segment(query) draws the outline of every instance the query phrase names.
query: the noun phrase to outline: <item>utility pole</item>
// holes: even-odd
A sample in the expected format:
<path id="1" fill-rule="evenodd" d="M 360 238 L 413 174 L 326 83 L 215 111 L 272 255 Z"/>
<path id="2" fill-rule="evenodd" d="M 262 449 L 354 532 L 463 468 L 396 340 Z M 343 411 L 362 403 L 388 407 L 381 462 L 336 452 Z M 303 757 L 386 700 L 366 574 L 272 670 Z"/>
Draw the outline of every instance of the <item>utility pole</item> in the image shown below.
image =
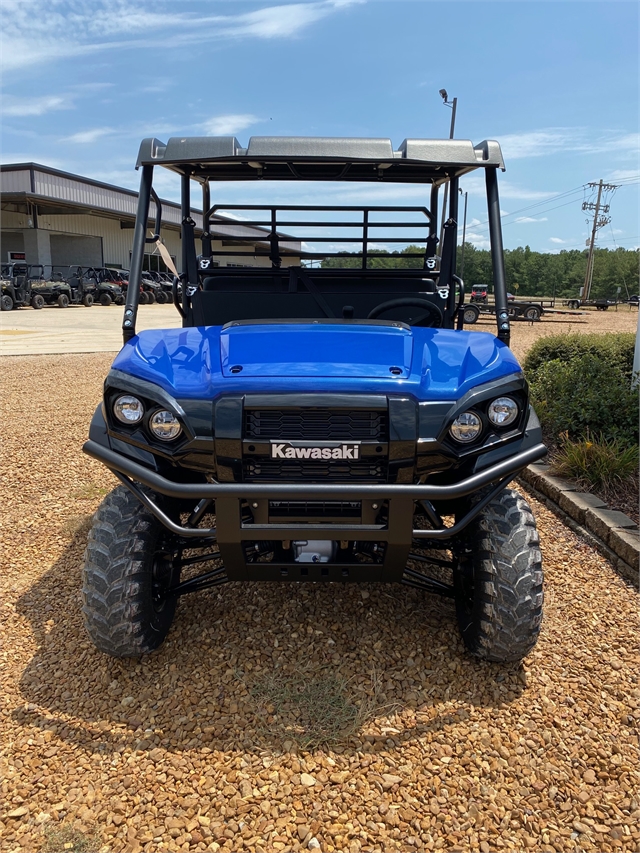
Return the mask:
<path id="1" fill-rule="evenodd" d="M 617 185 L 605 184 L 601 178 L 598 183 L 592 182 L 587 185 L 593 189 L 598 186 L 598 194 L 595 204 L 591 202 L 583 202 L 582 209 L 585 211 L 593 211 L 594 215 L 591 236 L 589 244 L 589 251 L 584 285 L 581 299 L 586 302 L 589 298 L 592 284 L 594 264 L 594 253 L 596 234 L 597 230 L 610 222 L 611 218 L 607 215 L 610 209 L 610 205 L 601 203 L 602 195 L 603 191 L 612 191 L 617 189 Z"/>

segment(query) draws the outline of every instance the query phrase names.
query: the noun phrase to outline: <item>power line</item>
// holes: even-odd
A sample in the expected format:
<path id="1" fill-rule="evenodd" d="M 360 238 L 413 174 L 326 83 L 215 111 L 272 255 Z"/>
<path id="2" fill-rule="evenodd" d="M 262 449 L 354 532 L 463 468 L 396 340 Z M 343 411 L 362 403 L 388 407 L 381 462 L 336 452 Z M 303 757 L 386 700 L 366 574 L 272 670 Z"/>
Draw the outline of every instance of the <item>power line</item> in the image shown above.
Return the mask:
<path id="1" fill-rule="evenodd" d="M 551 208 L 545 209 L 538 211 L 538 213 L 547 213 L 552 211 L 566 206 L 575 204 L 576 199 L 571 199 L 571 200 L 560 205 L 557 205 Z M 487 230 L 487 222 L 474 226 L 474 228 Z M 520 224 L 517 219 L 512 222 L 502 222 L 503 227 L 514 224 Z M 506 218 L 506 214 L 504 218 L 502 219 Z"/>
<path id="2" fill-rule="evenodd" d="M 569 196 L 584 192 L 589 185 L 586 184 L 545 199 L 501 216 L 502 224 L 505 225 L 513 224 L 513 222 L 506 222 L 507 219 L 532 210 L 539 207 L 544 207 L 537 213 L 546 213 L 567 205 L 559 205 L 549 208 L 543 206 Z M 629 186 L 640 183 L 640 174 L 621 179 L 616 187 L 621 186 Z M 473 227 L 477 229 L 486 229 L 488 225 L 488 219 Z M 571 200 L 566 204 L 572 204 L 576 200 Z"/>
<path id="3" fill-rule="evenodd" d="M 600 241 L 601 245 L 605 245 L 611 243 L 617 248 L 619 244 L 627 242 L 634 242 L 640 245 L 640 235 L 634 237 L 622 238 L 616 242 L 611 240 L 604 240 Z M 577 249 L 583 251 L 586 249 L 583 243 L 566 246 L 557 247 L 559 251 L 568 251 Z"/>

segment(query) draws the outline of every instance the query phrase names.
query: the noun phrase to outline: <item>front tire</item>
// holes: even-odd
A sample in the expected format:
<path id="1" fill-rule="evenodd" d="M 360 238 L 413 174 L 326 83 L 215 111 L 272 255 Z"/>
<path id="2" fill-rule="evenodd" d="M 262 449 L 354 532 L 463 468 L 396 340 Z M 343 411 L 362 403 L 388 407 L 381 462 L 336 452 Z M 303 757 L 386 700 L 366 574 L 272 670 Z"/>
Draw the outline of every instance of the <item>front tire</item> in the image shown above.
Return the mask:
<path id="1" fill-rule="evenodd" d="M 107 293 L 102 293 L 99 298 L 100 304 L 105 307 L 111 306 L 113 300 L 111 296 Z"/>
<path id="2" fill-rule="evenodd" d="M 485 660 L 503 663 L 520 661 L 533 649 L 537 641 L 542 621 L 543 587 L 543 573 L 536 522 L 528 504 L 518 492 L 506 488 L 489 503 L 470 527 L 467 537 L 466 550 L 455 573 L 456 607 L 459 626 L 465 644 L 472 654 Z"/>
<path id="3" fill-rule="evenodd" d="M 86 307 L 92 307 L 94 303 L 94 299 L 92 294 L 85 294 L 83 298 L 82 299 L 82 304 Z"/>
<path id="4" fill-rule="evenodd" d="M 57 305 L 61 308 L 65 308 L 69 307 L 69 298 L 67 294 L 62 293 L 58 296 L 57 301 Z"/>
<path id="5" fill-rule="evenodd" d="M 1 311 L 9 311 L 13 310 L 14 304 L 13 299 L 8 294 L 4 294 L 1 298 Z"/>
<path id="6" fill-rule="evenodd" d="M 45 300 L 43 296 L 39 294 L 32 296 L 31 303 L 31 307 L 36 310 L 39 310 L 43 308 L 45 304 Z"/>
<path id="7" fill-rule="evenodd" d="M 165 529 L 125 486 L 119 486 L 104 499 L 94 517 L 85 553 L 82 590 L 83 604 L 82 610 L 85 627 L 92 641 L 99 650 L 114 657 L 134 657 L 151 652 L 162 644 L 172 624 L 177 604 L 177 598 L 163 595 L 162 591 L 177 579 L 171 569 L 170 554 L 164 547 Z"/>

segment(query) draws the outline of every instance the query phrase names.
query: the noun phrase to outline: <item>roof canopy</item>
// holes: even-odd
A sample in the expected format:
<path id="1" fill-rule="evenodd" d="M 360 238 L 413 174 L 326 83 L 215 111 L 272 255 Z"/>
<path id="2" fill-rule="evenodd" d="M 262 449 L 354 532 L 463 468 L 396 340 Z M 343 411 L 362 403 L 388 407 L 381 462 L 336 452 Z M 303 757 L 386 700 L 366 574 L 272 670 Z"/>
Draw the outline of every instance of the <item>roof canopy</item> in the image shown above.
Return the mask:
<path id="1" fill-rule="evenodd" d="M 328 180 L 424 183 L 440 183 L 478 168 L 496 167 L 505 170 L 500 145 L 494 141 L 484 141 L 476 145 L 467 140 L 406 139 L 395 151 L 390 139 L 378 138 L 270 137 L 252 137 L 247 148 L 242 148 L 235 137 L 222 137 L 175 137 L 164 143 L 154 138 L 144 139 L 141 144 L 136 167 L 143 165 L 162 165 L 181 174 L 190 173 L 195 180 Z"/>

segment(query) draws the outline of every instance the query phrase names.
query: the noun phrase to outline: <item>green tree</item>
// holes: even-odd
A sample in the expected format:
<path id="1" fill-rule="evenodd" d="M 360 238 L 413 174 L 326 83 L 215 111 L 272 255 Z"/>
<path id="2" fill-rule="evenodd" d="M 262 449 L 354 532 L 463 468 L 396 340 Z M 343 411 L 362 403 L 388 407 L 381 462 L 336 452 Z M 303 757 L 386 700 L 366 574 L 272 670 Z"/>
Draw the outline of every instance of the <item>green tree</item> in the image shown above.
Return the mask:
<path id="1" fill-rule="evenodd" d="M 514 284 L 518 284 L 518 296 L 570 298 L 578 296 L 585 279 L 588 254 L 586 250 L 563 250 L 558 253 L 533 252 L 528 245 L 504 252 L 507 289 L 515 293 Z M 595 249 L 592 297 L 615 297 L 619 286 L 622 298 L 627 298 L 627 294 L 637 293 L 640 276 L 640 249 L 628 250 L 620 247 L 613 250 Z M 468 292 L 474 284 L 487 284 L 493 290 L 493 273 L 490 252 L 465 242 L 464 251 L 464 277 Z M 421 258 L 411 258 L 406 255 L 423 251 L 421 247 L 413 245 L 397 252 L 371 251 L 367 267 L 374 269 L 421 268 L 423 264 Z M 322 268 L 360 268 L 362 258 L 343 252 L 338 258 L 327 258 L 322 263 Z M 457 269 L 461 270 L 462 246 L 457 247 Z"/>

